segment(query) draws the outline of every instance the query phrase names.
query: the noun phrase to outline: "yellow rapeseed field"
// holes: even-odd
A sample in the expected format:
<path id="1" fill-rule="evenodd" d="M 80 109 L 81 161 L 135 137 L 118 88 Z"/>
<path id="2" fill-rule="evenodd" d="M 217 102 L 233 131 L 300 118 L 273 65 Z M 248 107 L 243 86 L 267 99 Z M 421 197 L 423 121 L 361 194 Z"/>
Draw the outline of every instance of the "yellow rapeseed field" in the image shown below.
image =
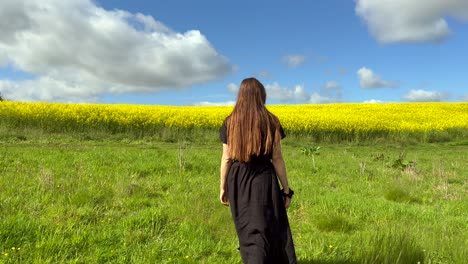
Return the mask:
<path id="1" fill-rule="evenodd" d="M 92 104 L 34 103 L 8 102 L 4 101 L 0 103 L 0 115 L 1 123 L 10 125 L 14 127 L 35 127 L 47 129 L 68 131 L 93 128 L 114 132 L 120 132 L 142 130 L 148 129 L 153 131 L 160 128 L 197 128 L 218 129 L 227 115 L 232 111 L 233 107 L 195 106 L 155 106 L 133 105 Z M 388 132 L 403 131 L 414 132 L 438 130 L 446 130 L 454 128 L 468 129 L 468 103 L 419 103 L 357 104 L 343 103 L 342 104 L 274 105 L 268 106 L 269 110 L 278 116 L 286 131 L 301 133 L 326 132 L 359 133 Z"/>

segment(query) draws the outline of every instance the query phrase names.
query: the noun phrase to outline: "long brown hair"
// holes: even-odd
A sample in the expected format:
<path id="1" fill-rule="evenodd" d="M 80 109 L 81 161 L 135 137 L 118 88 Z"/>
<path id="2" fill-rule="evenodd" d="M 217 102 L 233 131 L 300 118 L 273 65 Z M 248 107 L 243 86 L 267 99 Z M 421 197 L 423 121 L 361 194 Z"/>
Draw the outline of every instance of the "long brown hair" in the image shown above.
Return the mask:
<path id="1" fill-rule="evenodd" d="M 265 106 L 266 98 L 266 92 L 264 87 L 256 78 L 247 78 L 242 81 L 238 94 L 237 101 L 232 113 L 227 117 L 227 134 L 230 158 L 243 162 L 248 162 L 252 156 L 268 155 L 272 153 L 274 145 L 278 144 L 281 138 L 279 130 L 279 122 L 278 118 L 267 110 Z"/>

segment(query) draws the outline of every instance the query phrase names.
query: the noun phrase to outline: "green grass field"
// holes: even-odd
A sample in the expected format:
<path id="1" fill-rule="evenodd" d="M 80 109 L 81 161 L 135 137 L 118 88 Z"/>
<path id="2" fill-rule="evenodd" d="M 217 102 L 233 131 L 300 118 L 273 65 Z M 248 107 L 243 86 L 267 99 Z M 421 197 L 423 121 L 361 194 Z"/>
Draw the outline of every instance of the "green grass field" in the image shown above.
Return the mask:
<path id="1" fill-rule="evenodd" d="M 182 141 L 175 137 L 130 139 L 122 135 L 50 134 L 31 131 L 0 130 L 0 263 L 240 263 L 237 239 L 229 210 L 218 202 L 221 146 L 214 131 L 208 140 Z M 288 137 L 282 143 L 290 184 L 296 193 L 288 213 L 300 263 L 465 263 L 468 252 L 467 238 L 468 234 L 468 142 L 461 140 L 455 142 L 406 144 L 394 142 L 344 143 L 314 143 L 306 138 Z M 320 153 L 312 157 L 301 154 L 301 147 L 320 146 Z"/>

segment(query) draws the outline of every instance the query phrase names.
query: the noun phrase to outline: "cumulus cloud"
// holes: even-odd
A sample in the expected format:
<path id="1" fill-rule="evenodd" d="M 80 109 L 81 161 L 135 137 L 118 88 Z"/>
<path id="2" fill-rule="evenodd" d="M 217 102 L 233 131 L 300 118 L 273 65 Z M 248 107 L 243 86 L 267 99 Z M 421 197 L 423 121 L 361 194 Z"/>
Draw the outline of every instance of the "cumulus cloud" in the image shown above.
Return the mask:
<path id="1" fill-rule="evenodd" d="M 229 83 L 227 86 L 228 90 L 232 93 L 237 93 L 239 89 L 239 86 L 234 83 Z"/>
<path id="2" fill-rule="evenodd" d="M 303 85 L 297 85 L 292 88 L 288 88 L 280 86 L 278 83 L 274 82 L 273 84 L 269 84 L 265 85 L 265 88 L 267 93 L 267 97 L 272 99 L 276 99 L 282 101 L 295 101 L 304 102 L 308 101 L 310 97 L 306 91 L 305 90 Z"/>
<path id="3" fill-rule="evenodd" d="M 355 13 L 362 18 L 367 25 L 370 32 L 378 41 L 383 43 L 404 42 L 413 42 L 436 41 L 446 38 L 451 32 L 447 21 L 444 17 L 452 17 L 464 21 L 468 21 L 468 1 L 464 0 L 388 0 L 384 1 L 380 0 L 356 0 Z"/>
<path id="4" fill-rule="evenodd" d="M 297 67 L 303 64 L 306 60 L 306 56 L 302 55 L 287 55 L 283 57 L 283 62 L 286 63 L 287 66 L 291 68 Z"/>
<path id="5" fill-rule="evenodd" d="M 323 87 L 322 88 L 320 92 L 321 95 L 328 99 L 328 102 L 336 102 L 341 101 L 342 95 L 342 88 L 340 84 L 336 81 L 327 81 Z"/>
<path id="6" fill-rule="evenodd" d="M 6 80 L 0 80 L 0 91 L 4 94 L 7 99 L 15 101 L 33 101 L 36 99 L 43 101 L 77 102 L 97 102 L 102 90 L 97 89 L 95 90 L 82 89 L 72 84 L 46 76 L 47 77 L 41 77 L 35 80 L 14 81 Z"/>
<path id="7" fill-rule="evenodd" d="M 8 62 L 6 54 L 4 54 L 0 53 L 0 68 L 1 68 L 7 65 Z"/>
<path id="8" fill-rule="evenodd" d="M 388 81 L 384 80 L 379 76 L 372 71 L 372 70 L 365 67 L 361 67 L 357 72 L 358 77 L 360 82 L 360 86 L 363 88 L 367 88 L 371 89 L 373 88 L 392 87 L 396 87 L 397 83 L 393 81 Z"/>
<path id="9" fill-rule="evenodd" d="M 328 81 L 324 86 L 325 89 L 330 90 L 337 89 L 341 89 L 341 87 L 339 83 L 335 81 Z"/>
<path id="10" fill-rule="evenodd" d="M 292 87 L 288 87 L 282 86 L 276 82 L 269 84 L 264 85 L 267 95 L 267 99 L 278 100 L 282 102 L 312 103 L 316 104 L 338 102 L 341 98 L 341 93 L 342 89 L 340 84 L 334 81 L 328 81 L 322 88 L 319 92 L 315 91 L 310 94 L 306 91 L 304 85 L 296 85 Z M 239 88 L 239 86 L 233 83 L 229 83 L 227 87 L 229 91 L 237 93 Z"/>
<path id="11" fill-rule="evenodd" d="M 434 91 L 430 91 L 419 89 L 415 89 L 417 90 L 411 90 L 406 94 L 402 96 L 403 99 L 408 101 L 415 102 L 438 102 L 443 101 L 448 98 L 448 95 L 445 93 Z"/>
<path id="12" fill-rule="evenodd" d="M 315 104 L 320 104 L 336 102 L 336 101 L 329 97 L 325 96 L 322 95 L 317 92 L 313 92 L 310 97 L 308 101 L 308 103 Z"/>
<path id="13" fill-rule="evenodd" d="M 269 84 L 265 86 L 268 98 L 276 99 L 282 101 L 294 101 L 302 103 L 310 103 L 317 104 L 337 102 L 341 99 L 341 93 L 342 89 L 339 83 L 332 81 L 328 81 L 324 86 L 319 92 L 315 91 L 310 94 L 306 91 L 303 85 L 296 85 L 292 88 L 281 87 L 278 83 Z"/>
<path id="14" fill-rule="evenodd" d="M 367 100 L 363 102 L 366 103 L 370 103 L 374 104 L 385 103 L 384 101 L 375 99 L 370 99 L 372 100 Z"/>
<path id="15" fill-rule="evenodd" d="M 201 102 L 194 103 L 194 105 L 199 106 L 233 106 L 235 105 L 235 101 L 218 102 L 214 102 L 205 101 Z"/>
<path id="16" fill-rule="evenodd" d="M 260 79 L 267 79 L 272 77 L 272 73 L 268 71 L 264 70 L 260 71 L 254 74 L 256 76 Z"/>
<path id="17" fill-rule="evenodd" d="M 219 78 L 233 71 L 235 67 L 229 64 L 227 60 L 214 49 L 205 36 L 195 29 L 182 33 L 176 32 L 152 17 L 138 13 L 134 14 L 123 10 L 106 10 L 98 6 L 92 0 L 46 0 L 42 1 L 28 0 L 1 0 L 0 5 L 0 66 L 10 65 L 17 70 L 29 73 L 37 78 L 30 80 L 1 80 L 0 90 L 7 98 L 29 101 L 41 100 L 48 101 L 68 101 L 93 100 L 107 94 L 136 93 L 154 93 L 166 89 L 179 89 Z"/>

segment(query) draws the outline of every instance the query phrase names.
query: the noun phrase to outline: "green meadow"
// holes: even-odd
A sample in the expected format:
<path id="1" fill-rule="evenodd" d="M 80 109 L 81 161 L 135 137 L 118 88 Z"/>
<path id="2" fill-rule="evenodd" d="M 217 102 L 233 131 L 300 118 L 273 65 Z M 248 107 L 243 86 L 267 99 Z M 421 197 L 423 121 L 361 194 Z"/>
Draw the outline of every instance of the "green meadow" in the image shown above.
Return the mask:
<path id="1" fill-rule="evenodd" d="M 0 263 L 241 263 L 237 239 L 229 210 L 218 202 L 221 146 L 215 131 L 192 138 L 168 134 L 163 137 L 133 137 L 100 133 L 47 133 L 36 130 L 0 128 Z M 466 263 L 468 228 L 468 141 L 461 139 L 434 143 L 422 142 L 379 140 L 364 142 L 315 142 L 305 135 L 293 136 L 284 138 L 283 149 L 290 184 L 296 193 L 288 213 L 299 263 Z"/>

